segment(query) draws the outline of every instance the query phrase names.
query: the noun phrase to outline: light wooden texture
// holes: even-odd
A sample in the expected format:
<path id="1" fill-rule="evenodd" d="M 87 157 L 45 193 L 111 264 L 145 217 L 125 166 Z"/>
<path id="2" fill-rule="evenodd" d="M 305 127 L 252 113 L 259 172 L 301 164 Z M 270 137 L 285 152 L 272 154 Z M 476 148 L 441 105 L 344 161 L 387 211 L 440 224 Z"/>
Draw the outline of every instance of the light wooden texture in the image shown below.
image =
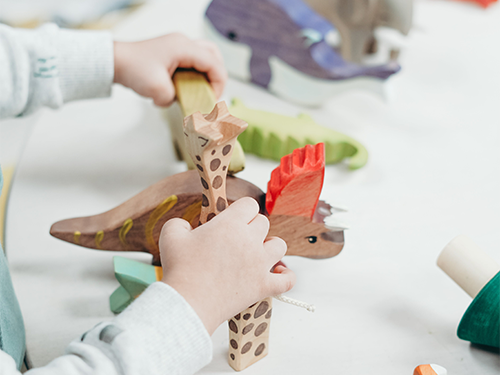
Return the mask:
<path id="1" fill-rule="evenodd" d="M 7 201 L 12 180 L 15 168 L 15 165 L 8 165 L 4 166 L 1 166 L 2 170 L 1 172 L 3 175 L 3 189 L 0 185 L 0 243 L 5 249 L 5 243 L 4 232 L 6 223 L 5 218 L 6 217 Z"/>
<path id="2" fill-rule="evenodd" d="M 440 254 L 437 261 L 437 265 L 451 278 L 467 293 L 474 299 L 481 290 L 500 270 L 500 266 L 487 254 L 470 239 L 464 235 L 460 235 L 447 244 Z"/>
<path id="3" fill-rule="evenodd" d="M 203 189 L 200 222 L 202 224 L 208 221 L 227 207 L 226 188 L 226 178 L 229 164 L 237 136 L 243 132 L 247 126 L 245 122 L 231 115 L 228 111 L 225 102 L 219 102 L 208 115 L 202 115 L 199 111 L 185 118 L 183 128 L 188 152 L 200 176 Z"/>
<path id="4" fill-rule="evenodd" d="M 249 307 L 228 321 L 230 342 L 228 356 L 228 362 L 235 371 L 240 371 L 248 367 L 266 356 L 269 350 L 269 336 L 272 311 L 272 298 L 267 298 Z"/>
<path id="5" fill-rule="evenodd" d="M 214 93 L 209 83 L 203 74 L 198 72 L 187 70 L 179 70 L 173 75 L 173 80 L 176 91 L 178 102 L 173 105 L 169 108 L 164 110 L 164 114 L 169 124 L 176 153 L 179 160 L 184 160 L 187 164 L 189 169 L 194 169 L 195 165 L 189 155 L 186 148 L 182 126 L 183 119 L 197 111 L 206 114 L 212 111 L 217 101 Z M 245 158 L 243 150 L 237 141 L 233 151 L 233 155 L 229 167 L 229 173 L 234 174 L 244 169 L 245 162 Z"/>

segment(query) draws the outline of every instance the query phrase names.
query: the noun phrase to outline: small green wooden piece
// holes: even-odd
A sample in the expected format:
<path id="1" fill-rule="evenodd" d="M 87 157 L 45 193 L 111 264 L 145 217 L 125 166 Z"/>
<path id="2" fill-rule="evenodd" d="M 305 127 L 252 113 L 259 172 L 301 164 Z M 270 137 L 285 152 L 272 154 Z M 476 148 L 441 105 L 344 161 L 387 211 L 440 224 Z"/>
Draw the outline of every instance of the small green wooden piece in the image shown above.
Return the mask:
<path id="1" fill-rule="evenodd" d="M 0 244 L 0 349 L 10 355 L 16 363 L 18 369 L 21 368 L 25 355 L 26 348 L 25 335 L 25 330 L 22 316 L 19 304 L 15 294 L 10 275 L 6 257 Z M 1 195 L 3 181 L 2 171 L 0 167 L 0 193 Z"/>
<path id="2" fill-rule="evenodd" d="M 368 153 L 365 147 L 359 142 L 348 136 L 317 124 L 311 117 L 305 114 L 300 114 L 296 117 L 291 117 L 274 113 L 247 108 L 239 99 L 235 98 L 229 110 L 232 115 L 248 122 L 248 128 L 238 138 L 245 152 L 250 152 L 262 157 L 277 160 L 286 155 L 292 153 L 294 149 L 302 147 L 308 144 L 314 145 L 321 142 L 325 144 L 325 163 L 330 164 L 337 163 L 346 158 L 350 158 L 348 162 L 349 168 L 353 170 L 363 167 L 367 163 Z"/>
<path id="3" fill-rule="evenodd" d="M 121 286 L 114 291 L 110 298 L 110 308 L 112 312 L 119 313 L 122 311 L 131 303 L 151 284 L 157 280 L 154 266 L 135 261 L 118 256 L 113 258 L 116 279 L 118 280 Z"/>
<path id="4" fill-rule="evenodd" d="M 458 338 L 477 344 L 500 348 L 500 272 L 499 272 L 485 285 L 472 302 L 466 311 L 460 322 L 457 332 Z"/>

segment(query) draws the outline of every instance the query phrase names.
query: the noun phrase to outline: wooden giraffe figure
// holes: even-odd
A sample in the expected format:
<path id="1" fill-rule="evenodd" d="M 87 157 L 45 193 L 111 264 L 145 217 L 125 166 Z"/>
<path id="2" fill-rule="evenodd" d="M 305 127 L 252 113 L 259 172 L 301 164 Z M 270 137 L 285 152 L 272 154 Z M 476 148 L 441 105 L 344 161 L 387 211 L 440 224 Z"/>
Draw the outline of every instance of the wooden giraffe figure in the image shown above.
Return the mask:
<path id="1" fill-rule="evenodd" d="M 200 224 L 204 224 L 226 208 L 227 202 L 225 191 L 227 168 L 236 138 L 248 126 L 245 122 L 230 115 L 224 102 L 219 102 L 210 114 L 204 115 L 198 112 L 184 119 L 184 133 L 186 137 L 187 149 L 194 162 L 199 173 L 203 188 L 200 218 Z M 229 320 L 230 347 L 229 352 L 229 363 L 235 370 L 240 371 L 262 358 L 268 353 L 269 323 L 271 315 L 271 298 L 268 298 L 253 305 L 246 310 Z"/>
<path id="2" fill-rule="evenodd" d="M 228 111 L 225 102 L 218 102 L 210 114 L 203 115 L 198 111 L 184 119 L 184 131 L 188 151 L 200 175 L 201 183 L 203 187 L 201 212 L 199 220 L 201 224 L 205 223 L 221 212 L 227 207 L 226 188 L 226 182 L 227 170 L 237 137 L 246 129 L 247 123 L 231 115 Z"/>

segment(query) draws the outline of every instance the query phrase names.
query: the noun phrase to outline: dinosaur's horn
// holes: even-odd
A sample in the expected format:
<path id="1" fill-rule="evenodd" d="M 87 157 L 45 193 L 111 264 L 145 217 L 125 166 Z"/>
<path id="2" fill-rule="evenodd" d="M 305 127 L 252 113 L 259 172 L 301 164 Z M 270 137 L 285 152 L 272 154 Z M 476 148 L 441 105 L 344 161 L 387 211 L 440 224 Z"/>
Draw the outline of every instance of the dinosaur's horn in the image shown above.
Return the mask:
<path id="1" fill-rule="evenodd" d="M 266 196 L 266 208 L 269 214 L 278 215 L 288 215 L 303 216 L 312 218 L 316 208 L 323 185 L 325 162 L 325 152 L 323 143 L 319 143 L 314 146 L 310 145 L 294 150 L 292 154 L 287 155 L 282 158 L 280 165 L 272 172 Z"/>

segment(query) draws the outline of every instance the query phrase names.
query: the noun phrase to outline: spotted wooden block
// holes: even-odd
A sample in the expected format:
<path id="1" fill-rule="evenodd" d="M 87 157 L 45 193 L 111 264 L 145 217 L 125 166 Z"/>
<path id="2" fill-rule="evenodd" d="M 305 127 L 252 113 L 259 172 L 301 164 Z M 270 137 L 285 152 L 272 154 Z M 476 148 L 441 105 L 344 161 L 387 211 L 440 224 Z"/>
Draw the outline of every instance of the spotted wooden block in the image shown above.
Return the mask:
<path id="1" fill-rule="evenodd" d="M 230 343 L 228 357 L 228 361 L 232 368 L 237 371 L 243 370 L 264 357 L 268 354 L 269 346 L 269 337 L 270 323 L 272 312 L 272 298 L 267 298 L 253 305 L 228 321 L 229 327 L 229 337 Z"/>

